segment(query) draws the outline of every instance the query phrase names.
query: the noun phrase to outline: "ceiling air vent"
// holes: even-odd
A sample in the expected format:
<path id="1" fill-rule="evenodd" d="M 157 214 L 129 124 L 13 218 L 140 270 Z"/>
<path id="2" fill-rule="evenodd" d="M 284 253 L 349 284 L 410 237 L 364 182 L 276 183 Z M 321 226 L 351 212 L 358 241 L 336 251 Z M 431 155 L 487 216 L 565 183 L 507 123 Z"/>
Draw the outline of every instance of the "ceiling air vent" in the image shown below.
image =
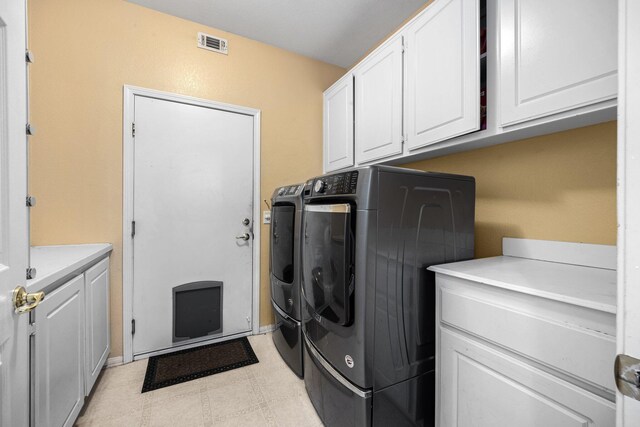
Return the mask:
<path id="1" fill-rule="evenodd" d="M 198 35 L 198 47 L 220 53 L 224 54 L 228 54 L 228 43 L 226 39 L 224 39 L 199 32 Z"/>

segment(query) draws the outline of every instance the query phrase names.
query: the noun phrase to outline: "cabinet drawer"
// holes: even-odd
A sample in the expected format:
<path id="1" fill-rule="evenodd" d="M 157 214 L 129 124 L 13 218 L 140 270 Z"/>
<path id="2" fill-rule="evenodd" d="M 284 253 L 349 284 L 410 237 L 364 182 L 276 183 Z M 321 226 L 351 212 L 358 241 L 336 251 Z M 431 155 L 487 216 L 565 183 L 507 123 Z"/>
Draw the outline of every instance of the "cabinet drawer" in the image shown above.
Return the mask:
<path id="1" fill-rule="evenodd" d="M 615 424 L 615 403 L 586 391 L 557 377 L 529 365 L 485 345 L 480 342 L 449 330 L 445 327 L 439 327 L 439 366 L 437 370 L 439 408 L 436 424 L 442 427 L 453 426 L 498 427 L 516 426 L 523 427 L 548 426 L 611 426 Z"/>
<path id="2" fill-rule="evenodd" d="M 497 344 L 562 372 L 613 392 L 615 388 L 611 369 L 615 354 L 615 337 L 598 331 L 606 330 L 607 326 L 597 327 L 603 314 L 594 310 L 579 308 L 538 297 L 517 295 L 511 291 L 501 289 L 497 290 L 481 284 L 453 277 L 439 276 L 438 281 L 440 312 L 440 321 L 480 337 L 484 340 Z M 611 315 L 605 318 L 615 325 L 615 316 Z M 485 291 L 479 292 L 479 287 Z"/>

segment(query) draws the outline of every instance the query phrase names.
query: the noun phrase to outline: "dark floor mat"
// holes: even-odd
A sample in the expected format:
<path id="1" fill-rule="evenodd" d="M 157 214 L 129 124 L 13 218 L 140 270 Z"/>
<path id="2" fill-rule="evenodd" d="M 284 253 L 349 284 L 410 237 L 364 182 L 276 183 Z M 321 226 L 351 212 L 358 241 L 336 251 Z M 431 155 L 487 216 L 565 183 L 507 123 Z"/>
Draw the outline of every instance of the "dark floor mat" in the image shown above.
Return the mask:
<path id="1" fill-rule="evenodd" d="M 148 364 L 142 390 L 142 393 L 230 370 L 242 367 L 259 362 L 247 338 L 242 338 L 231 340 L 152 357 L 148 359 Z"/>

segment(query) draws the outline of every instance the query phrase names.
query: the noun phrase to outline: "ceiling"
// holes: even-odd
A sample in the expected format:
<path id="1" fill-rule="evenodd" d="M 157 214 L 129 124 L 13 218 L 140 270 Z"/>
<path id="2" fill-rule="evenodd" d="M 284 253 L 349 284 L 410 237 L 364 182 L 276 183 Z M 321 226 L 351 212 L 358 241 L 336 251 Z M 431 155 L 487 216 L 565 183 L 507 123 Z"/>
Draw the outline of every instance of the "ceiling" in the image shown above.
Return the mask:
<path id="1" fill-rule="evenodd" d="M 134 3 L 169 14 L 256 40 L 342 67 L 348 67 L 352 65 L 424 4 L 427 0 L 128 0 Z"/>

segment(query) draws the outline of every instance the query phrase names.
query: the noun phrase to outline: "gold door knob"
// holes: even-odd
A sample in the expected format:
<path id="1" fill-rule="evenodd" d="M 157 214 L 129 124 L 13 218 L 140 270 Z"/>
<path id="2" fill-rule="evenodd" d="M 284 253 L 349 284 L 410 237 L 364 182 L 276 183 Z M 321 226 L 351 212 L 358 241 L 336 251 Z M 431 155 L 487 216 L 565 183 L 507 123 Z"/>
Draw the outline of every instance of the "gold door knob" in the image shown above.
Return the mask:
<path id="1" fill-rule="evenodd" d="M 33 293 L 28 293 L 23 286 L 17 286 L 13 292 L 13 302 L 16 314 L 20 314 L 29 312 L 38 306 L 40 302 L 44 299 L 45 293 L 41 291 Z"/>

